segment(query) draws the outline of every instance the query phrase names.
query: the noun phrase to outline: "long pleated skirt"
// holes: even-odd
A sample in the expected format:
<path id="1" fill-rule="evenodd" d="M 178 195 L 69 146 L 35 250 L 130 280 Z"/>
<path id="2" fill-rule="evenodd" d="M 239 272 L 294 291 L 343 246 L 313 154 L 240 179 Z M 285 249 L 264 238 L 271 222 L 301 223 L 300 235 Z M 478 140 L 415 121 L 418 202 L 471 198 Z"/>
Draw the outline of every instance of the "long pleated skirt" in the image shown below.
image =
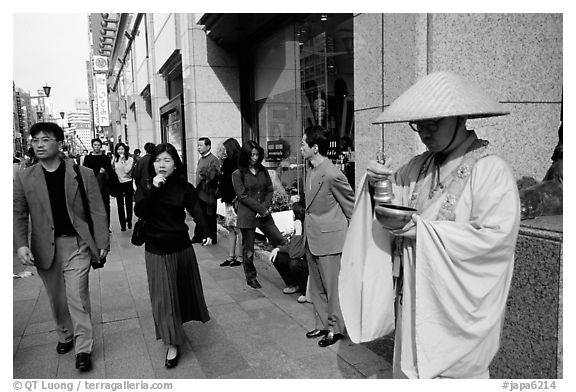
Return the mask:
<path id="1" fill-rule="evenodd" d="M 204 297 L 201 280 L 196 257 L 193 247 L 191 246 L 180 251 L 165 255 L 158 255 L 145 251 L 145 259 L 149 290 L 157 339 L 161 339 L 166 345 L 181 345 L 189 341 L 181 324 L 193 320 L 205 322 L 210 319 Z"/>

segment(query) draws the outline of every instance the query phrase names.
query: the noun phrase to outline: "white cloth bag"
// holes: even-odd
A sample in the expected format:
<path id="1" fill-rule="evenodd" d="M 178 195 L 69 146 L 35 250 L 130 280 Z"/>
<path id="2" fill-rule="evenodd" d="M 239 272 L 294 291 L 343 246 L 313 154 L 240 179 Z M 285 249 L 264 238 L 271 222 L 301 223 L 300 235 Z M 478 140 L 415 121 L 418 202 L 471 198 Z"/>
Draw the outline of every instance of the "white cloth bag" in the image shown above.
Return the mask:
<path id="1" fill-rule="evenodd" d="M 339 297 L 343 317 L 349 337 L 355 343 L 370 341 L 388 334 L 394 330 L 395 319 L 394 314 L 394 298 L 391 244 L 393 237 L 389 232 L 382 227 L 373 214 L 366 176 L 365 174 L 359 184 L 355 208 L 349 226 L 342 254 L 339 278 Z"/>

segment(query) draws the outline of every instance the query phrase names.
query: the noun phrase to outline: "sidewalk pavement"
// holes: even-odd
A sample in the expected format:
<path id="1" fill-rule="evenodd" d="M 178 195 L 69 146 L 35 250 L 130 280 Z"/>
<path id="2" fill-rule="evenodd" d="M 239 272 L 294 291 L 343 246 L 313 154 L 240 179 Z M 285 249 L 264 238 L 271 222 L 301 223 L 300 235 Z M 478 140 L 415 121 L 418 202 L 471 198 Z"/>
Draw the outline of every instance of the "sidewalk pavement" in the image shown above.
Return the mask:
<path id="1" fill-rule="evenodd" d="M 57 336 L 51 315 L 50 306 L 41 281 L 34 267 L 26 267 L 34 276 L 13 280 L 13 378 L 18 379 L 65 379 L 82 378 L 105 379 L 187 379 L 205 378 L 274 379 L 391 378 L 392 337 L 386 337 L 370 343 L 354 344 L 347 338 L 327 348 L 318 347 L 316 339 L 307 339 L 304 333 L 314 328 L 312 305 L 297 303 L 298 294 L 286 295 L 282 293 L 283 282 L 275 269 L 261 251 L 254 260 L 263 289 L 256 290 L 247 286 L 242 267 L 218 267 L 227 256 L 225 236 L 220 231 L 218 244 L 208 247 L 194 245 L 201 272 L 204 292 L 211 318 L 207 323 L 191 322 L 184 324 L 192 347 L 184 347 L 179 365 L 171 370 L 164 367 L 165 349 L 162 341 L 156 340 L 147 283 L 144 259 L 144 247 L 135 247 L 130 243 L 131 229 L 121 233 L 113 199 L 111 249 L 105 268 L 90 272 L 90 290 L 95 342 L 93 354 L 93 370 L 81 374 L 75 367 L 74 351 L 61 355 L 56 353 Z"/>

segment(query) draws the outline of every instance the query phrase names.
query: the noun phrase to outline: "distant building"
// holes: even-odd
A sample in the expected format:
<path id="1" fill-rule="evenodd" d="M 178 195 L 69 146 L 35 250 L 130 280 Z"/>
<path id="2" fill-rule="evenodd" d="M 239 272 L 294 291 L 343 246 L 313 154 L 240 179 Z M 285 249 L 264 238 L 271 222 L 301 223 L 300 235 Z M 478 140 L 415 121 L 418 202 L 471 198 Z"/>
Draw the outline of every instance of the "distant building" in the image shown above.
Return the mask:
<path id="1" fill-rule="evenodd" d="M 90 142 L 94 135 L 92 128 L 90 112 L 88 103 L 88 99 L 83 99 L 79 98 L 75 100 L 75 111 L 66 114 L 66 117 L 69 128 L 66 130 L 66 134 L 72 146 L 72 151 L 75 153 L 80 153 L 84 150 L 90 150 Z"/>

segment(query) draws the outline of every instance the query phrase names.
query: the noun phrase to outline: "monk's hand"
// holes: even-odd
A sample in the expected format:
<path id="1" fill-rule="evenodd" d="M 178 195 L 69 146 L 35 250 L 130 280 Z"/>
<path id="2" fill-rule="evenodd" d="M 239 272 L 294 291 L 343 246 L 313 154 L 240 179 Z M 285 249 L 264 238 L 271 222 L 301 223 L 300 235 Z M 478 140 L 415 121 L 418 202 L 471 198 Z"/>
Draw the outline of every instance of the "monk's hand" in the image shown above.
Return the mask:
<path id="1" fill-rule="evenodd" d="M 375 160 L 371 160 L 368 164 L 367 169 L 367 177 L 370 184 L 374 186 L 374 182 L 384 180 L 390 177 L 394 172 L 389 166 L 389 163 L 383 165 L 383 164 L 379 163 Z"/>
<path id="2" fill-rule="evenodd" d="M 28 265 L 33 266 L 34 257 L 31 251 L 28 246 L 22 246 L 24 247 L 20 247 L 17 251 L 17 255 L 19 259 L 23 265 Z"/>
<path id="3" fill-rule="evenodd" d="M 412 214 L 412 220 L 405 225 L 402 229 L 396 230 L 390 230 L 393 234 L 399 237 L 407 238 L 409 239 L 416 240 L 416 226 L 418 222 L 421 218 L 416 214 Z"/>
<path id="4" fill-rule="evenodd" d="M 109 250 L 107 249 L 100 249 L 99 252 L 99 256 L 100 260 L 102 260 L 106 258 L 108 253 L 109 253 Z"/>

